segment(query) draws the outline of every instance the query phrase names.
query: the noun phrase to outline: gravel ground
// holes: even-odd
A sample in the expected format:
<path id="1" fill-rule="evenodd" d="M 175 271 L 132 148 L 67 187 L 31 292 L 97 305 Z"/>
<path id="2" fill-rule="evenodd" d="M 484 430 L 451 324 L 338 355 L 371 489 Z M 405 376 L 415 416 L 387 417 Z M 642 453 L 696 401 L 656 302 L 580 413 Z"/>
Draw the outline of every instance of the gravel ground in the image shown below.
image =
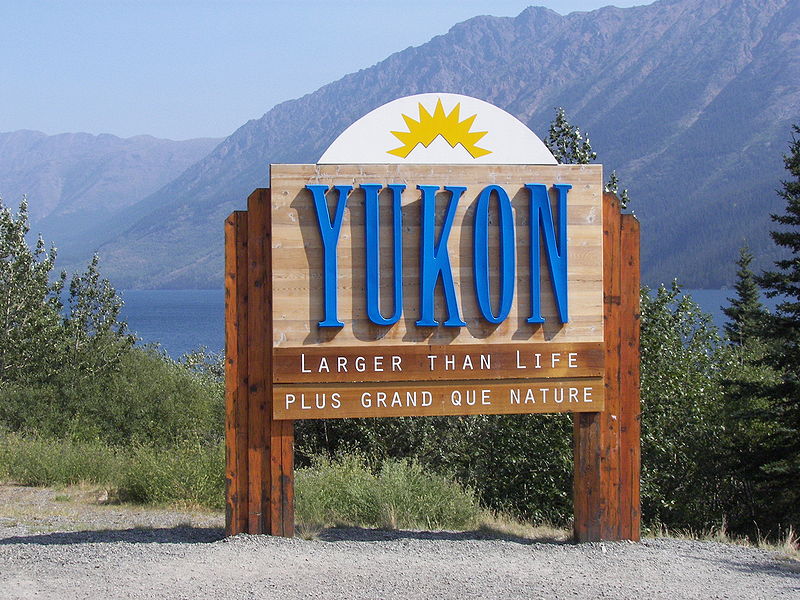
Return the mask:
<path id="1" fill-rule="evenodd" d="M 240 599 L 261 598 L 433 598 L 454 599 L 477 598 L 693 598 L 800 599 L 800 564 L 769 552 L 725 544 L 657 538 L 640 543 L 601 543 L 581 544 L 539 543 L 517 538 L 489 538 L 478 533 L 425 532 L 348 529 L 326 530 L 314 541 L 242 535 L 223 539 L 220 514 L 138 509 L 97 503 L 97 492 L 64 492 L 0 485 L 0 599 L 26 598 L 188 598 Z"/>

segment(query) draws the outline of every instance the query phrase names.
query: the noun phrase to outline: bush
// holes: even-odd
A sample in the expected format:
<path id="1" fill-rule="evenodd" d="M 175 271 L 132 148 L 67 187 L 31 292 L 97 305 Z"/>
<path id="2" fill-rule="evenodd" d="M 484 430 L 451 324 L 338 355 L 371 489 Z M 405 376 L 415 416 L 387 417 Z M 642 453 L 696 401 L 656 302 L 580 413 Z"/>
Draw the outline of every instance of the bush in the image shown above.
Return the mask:
<path id="1" fill-rule="evenodd" d="M 91 440 L 100 439 L 113 446 L 135 444 L 167 448 L 188 440 L 196 442 L 216 442 L 222 439 L 224 430 L 224 402 L 223 383 L 210 375 L 197 372 L 194 367 L 174 361 L 154 348 L 133 348 L 121 358 L 119 368 L 113 373 L 74 382 L 66 370 L 47 383 L 10 383 L 0 387 L 0 424 L 12 431 L 35 433 L 46 437 Z"/>
<path id="2" fill-rule="evenodd" d="M 84 482 L 106 485 L 114 485 L 124 462 L 124 457 L 114 449 L 98 441 L 83 441 L 53 440 L 40 437 L 24 437 L 14 434 L 0 435 L 0 477 L 14 481 L 22 485 L 69 485 Z"/>
<path id="3" fill-rule="evenodd" d="M 142 447 L 133 449 L 128 460 L 119 477 L 118 492 L 121 500 L 148 504 L 174 504 L 215 508 L 223 508 L 225 503 L 225 451 L 223 443 L 202 445 L 184 445 L 170 449 Z"/>
<path id="4" fill-rule="evenodd" d="M 315 458 L 312 466 L 298 469 L 296 475 L 296 512 L 298 522 L 323 526 L 354 526 L 388 528 L 435 529 L 462 529 L 474 526 L 477 522 L 480 510 L 477 499 L 473 493 L 449 479 L 426 471 L 419 463 L 408 460 L 386 460 L 374 471 L 369 468 L 363 458 L 350 454 L 331 460 L 319 457 Z"/>
<path id="5" fill-rule="evenodd" d="M 572 515 L 572 421 L 567 415 L 481 415 L 483 416 L 380 419 L 347 419 L 331 421 L 299 421 L 296 427 L 298 465 L 308 466 L 316 455 L 335 456 L 354 451 L 370 458 L 377 463 L 390 459 L 410 459 L 424 466 L 428 471 L 452 473 L 459 483 L 473 490 L 487 508 L 538 522 L 568 523 Z"/>

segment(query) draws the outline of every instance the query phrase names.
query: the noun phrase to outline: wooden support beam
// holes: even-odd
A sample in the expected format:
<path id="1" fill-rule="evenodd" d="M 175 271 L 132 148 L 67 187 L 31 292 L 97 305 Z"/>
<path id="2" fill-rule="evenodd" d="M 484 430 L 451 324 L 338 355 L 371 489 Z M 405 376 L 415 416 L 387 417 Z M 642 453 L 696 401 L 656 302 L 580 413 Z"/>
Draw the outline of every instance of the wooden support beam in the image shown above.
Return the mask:
<path id="1" fill-rule="evenodd" d="M 574 534 L 577 541 L 639 539 L 640 414 L 639 393 L 639 222 L 631 215 L 621 215 L 618 198 L 613 194 L 605 193 L 603 199 L 604 272 L 605 386 L 605 410 L 601 413 L 574 414 Z"/>
<path id="2" fill-rule="evenodd" d="M 245 390 L 230 391 L 231 402 L 242 400 L 230 414 L 240 414 L 237 422 L 246 433 L 235 442 L 246 449 L 245 460 L 240 459 L 239 468 L 246 468 L 247 478 L 236 484 L 246 487 L 246 494 L 239 492 L 244 501 L 240 503 L 241 508 L 232 511 L 230 531 L 291 537 L 294 533 L 293 456 L 293 421 L 274 421 L 272 406 L 272 292 L 271 269 L 271 214 L 270 193 L 269 189 L 257 189 L 248 197 L 248 210 L 242 226 L 247 250 L 238 256 L 236 271 L 244 281 L 241 286 L 233 284 L 233 276 L 229 288 L 245 299 L 237 303 L 238 313 L 231 309 L 228 313 L 231 341 L 229 346 L 237 348 L 234 358 L 237 365 L 238 380 Z M 237 329 L 232 323 L 247 324 Z"/>
<path id="3" fill-rule="evenodd" d="M 620 419 L 620 539 L 640 541 L 640 441 L 641 437 L 640 376 L 640 234 L 639 221 L 632 215 L 625 213 L 622 217 L 621 230 L 621 299 L 620 312 L 624 315 L 620 329 L 620 395 L 622 407 Z"/>
<path id="4" fill-rule="evenodd" d="M 225 398 L 226 416 L 225 425 L 226 447 L 226 535 L 235 535 L 247 530 L 247 520 L 248 468 L 247 464 L 248 416 L 247 333 L 247 212 L 235 211 L 225 221 L 225 345 L 226 353 Z"/>

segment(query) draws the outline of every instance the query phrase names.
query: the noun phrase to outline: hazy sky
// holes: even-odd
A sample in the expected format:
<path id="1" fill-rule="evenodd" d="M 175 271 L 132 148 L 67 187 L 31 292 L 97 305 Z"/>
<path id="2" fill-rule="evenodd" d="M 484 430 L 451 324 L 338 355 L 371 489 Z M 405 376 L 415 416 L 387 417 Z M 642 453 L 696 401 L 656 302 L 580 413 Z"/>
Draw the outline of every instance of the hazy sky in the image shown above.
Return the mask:
<path id="1" fill-rule="evenodd" d="M 258 118 L 277 103 L 304 95 L 348 73 L 365 68 L 406 47 L 418 45 L 475 15 L 515 16 L 531 4 L 549 7 L 562 14 L 614 4 L 621 7 L 646 4 L 653 0 L 573 0 L 563 1 L 493 0 L 263 0 L 259 1 L 143 0 L 118 1 L 112 0 L 0 0 L 0 132 L 31 128 L 50 134 L 81 131 L 129 136 L 143 133 L 174 139 L 227 136 L 249 119 Z"/>

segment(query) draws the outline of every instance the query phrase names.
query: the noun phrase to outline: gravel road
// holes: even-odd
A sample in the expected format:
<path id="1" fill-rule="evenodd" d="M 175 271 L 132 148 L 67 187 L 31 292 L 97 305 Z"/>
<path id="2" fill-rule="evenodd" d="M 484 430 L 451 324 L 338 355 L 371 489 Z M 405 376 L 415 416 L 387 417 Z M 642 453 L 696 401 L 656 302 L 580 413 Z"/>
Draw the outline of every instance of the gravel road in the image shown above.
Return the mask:
<path id="1" fill-rule="evenodd" d="M 534 542 L 516 538 L 490 538 L 477 533 L 426 532 L 347 529 L 326 530 L 314 541 L 242 535 L 223 539 L 220 514 L 144 510 L 65 499 L 52 491 L 0 485 L 0 599 L 35 598 L 187 598 L 241 599 L 260 598 L 410 598 L 414 599 L 517 598 L 659 598 L 800 599 L 800 564 L 766 551 L 716 543 L 654 538 L 638 544 L 622 543 L 567 544 Z"/>

